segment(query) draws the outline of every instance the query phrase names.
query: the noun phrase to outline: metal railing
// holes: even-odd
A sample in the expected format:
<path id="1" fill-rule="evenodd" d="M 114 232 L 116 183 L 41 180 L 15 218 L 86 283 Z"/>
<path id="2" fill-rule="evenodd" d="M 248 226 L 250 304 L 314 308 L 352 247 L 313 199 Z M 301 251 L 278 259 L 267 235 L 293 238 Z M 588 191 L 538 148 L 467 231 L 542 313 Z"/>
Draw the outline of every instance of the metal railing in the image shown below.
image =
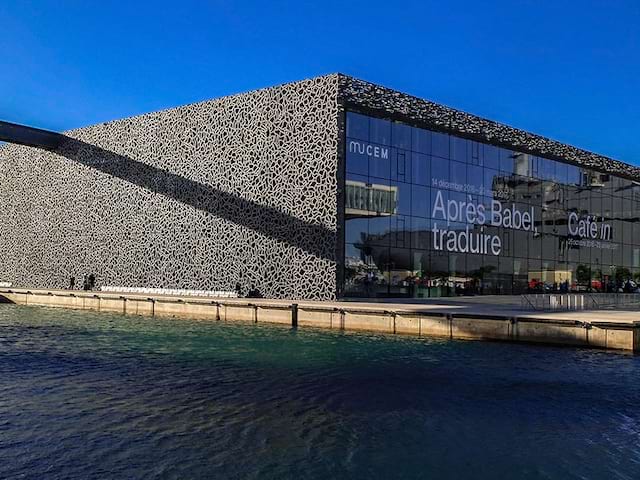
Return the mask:
<path id="1" fill-rule="evenodd" d="M 567 310 L 571 311 L 582 310 L 607 309 L 613 309 L 621 307 L 632 308 L 640 308 L 640 293 L 602 293 L 548 293 L 546 294 L 525 294 L 521 295 L 521 308 L 527 310 L 546 310 L 550 311 Z"/>

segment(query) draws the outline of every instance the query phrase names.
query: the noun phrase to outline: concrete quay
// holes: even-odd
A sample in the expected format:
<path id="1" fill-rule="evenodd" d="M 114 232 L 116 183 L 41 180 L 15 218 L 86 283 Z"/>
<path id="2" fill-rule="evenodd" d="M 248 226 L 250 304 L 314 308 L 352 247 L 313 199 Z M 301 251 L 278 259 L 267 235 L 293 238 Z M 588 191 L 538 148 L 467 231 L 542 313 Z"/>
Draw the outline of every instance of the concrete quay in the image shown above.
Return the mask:
<path id="1" fill-rule="evenodd" d="M 349 301 L 333 302 L 301 301 L 261 299 L 217 299 L 185 296 L 128 294 L 87 291 L 9 288 L 0 288 L 0 302 L 27 305 L 69 308 L 132 314 L 200 318 L 221 321 L 237 321 L 274 323 L 297 327 L 309 327 L 460 339 L 513 341 L 631 351 L 640 351 L 640 310 L 606 310 L 551 312 L 533 312 L 520 309 L 516 297 L 440 298 L 418 303 L 354 302 Z"/>

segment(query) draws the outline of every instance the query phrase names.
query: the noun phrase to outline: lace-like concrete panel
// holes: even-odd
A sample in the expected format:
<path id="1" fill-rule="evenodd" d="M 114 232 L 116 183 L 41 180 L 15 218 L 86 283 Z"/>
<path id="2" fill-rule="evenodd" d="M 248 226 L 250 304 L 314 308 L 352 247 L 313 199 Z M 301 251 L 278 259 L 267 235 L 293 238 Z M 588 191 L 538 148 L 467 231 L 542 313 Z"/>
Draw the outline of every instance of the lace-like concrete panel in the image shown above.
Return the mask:
<path id="1" fill-rule="evenodd" d="M 238 281 L 246 292 L 252 284 L 266 297 L 332 299 L 336 291 L 336 238 L 338 135 L 337 74 L 75 130 L 67 133 L 70 138 L 55 153 L 11 144 L 0 148 L 0 278 L 20 286 L 53 288 L 67 286 L 72 275 L 80 285 L 85 274 L 94 273 L 98 284 L 190 289 L 232 290 Z"/>

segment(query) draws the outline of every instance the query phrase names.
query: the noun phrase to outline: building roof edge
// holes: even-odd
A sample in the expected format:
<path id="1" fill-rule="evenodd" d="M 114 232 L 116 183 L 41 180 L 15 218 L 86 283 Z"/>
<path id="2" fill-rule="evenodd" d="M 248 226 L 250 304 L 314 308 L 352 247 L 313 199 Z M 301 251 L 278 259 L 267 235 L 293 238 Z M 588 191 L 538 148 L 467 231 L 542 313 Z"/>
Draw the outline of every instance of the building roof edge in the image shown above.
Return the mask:
<path id="1" fill-rule="evenodd" d="M 360 109 L 365 112 L 400 120 L 420 126 L 454 134 L 482 142 L 494 144 L 531 154 L 557 159 L 583 167 L 617 175 L 640 182 L 640 167 L 533 133 L 454 108 L 348 75 L 337 73 L 340 80 L 339 99 L 348 107 Z"/>

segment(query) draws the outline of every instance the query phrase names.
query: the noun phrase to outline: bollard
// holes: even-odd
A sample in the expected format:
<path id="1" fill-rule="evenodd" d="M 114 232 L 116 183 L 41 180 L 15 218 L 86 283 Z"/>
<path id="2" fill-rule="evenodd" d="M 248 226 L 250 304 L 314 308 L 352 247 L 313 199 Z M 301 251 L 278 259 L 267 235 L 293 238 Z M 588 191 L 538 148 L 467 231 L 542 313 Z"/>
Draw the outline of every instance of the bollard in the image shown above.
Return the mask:
<path id="1" fill-rule="evenodd" d="M 291 303 L 291 316 L 292 328 L 297 328 L 298 326 L 298 305 L 297 303 L 293 303 L 292 305 Z"/>

